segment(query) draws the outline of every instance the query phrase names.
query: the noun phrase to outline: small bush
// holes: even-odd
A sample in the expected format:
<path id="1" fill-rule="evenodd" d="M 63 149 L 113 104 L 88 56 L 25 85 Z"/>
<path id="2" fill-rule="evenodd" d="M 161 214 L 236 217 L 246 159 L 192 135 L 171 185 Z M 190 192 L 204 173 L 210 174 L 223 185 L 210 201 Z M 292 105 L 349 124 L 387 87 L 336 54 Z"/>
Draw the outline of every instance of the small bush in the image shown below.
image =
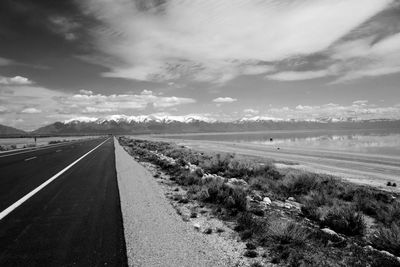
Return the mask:
<path id="1" fill-rule="evenodd" d="M 238 218 L 237 221 L 237 225 L 235 229 L 236 230 L 240 232 L 242 232 L 242 238 L 245 239 L 250 238 L 254 235 L 258 235 L 263 233 L 266 229 L 267 223 L 266 221 L 260 218 L 255 218 L 251 213 L 247 212 L 243 212 Z"/>
<path id="2" fill-rule="evenodd" d="M 245 257 L 254 258 L 256 258 L 258 256 L 258 252 L 254 250 L 246 250 L 244 254 Z"/>
<path id="3" fill-rule="evenodd" d="M 354 208 L 348 207 L 336 207 L 328 212 L 322 223 L 323 225 L 327 226 L 333 230 L 340 233 L 351 236 L 360 235 L 364 233 L 366 226 L 362 214 L 355 211 Z"/>
<path id="4" fill-rule="evenodd" d="M 397 225 L 393 223 L 390 227 L 386 227 L 382 226 L 374 233 L 371 239 L 371 242 L 375 248 L 387 251 L 398 256 L 400 256 L 400 226 Z"/>
<path id="5" fill-rule="evenodd" d="M 309 236 L 309 231 L 305 228 L 296 223 L 279 220 L 276 220 L 270 223 L 268 231 L 266 233 L 262 238 L 264 243 L 269 239 L 277 241 L 281 244 L 286 244 L 297 245 L 299 246 L 304 245 Z"/>
<path id="6" fill-rule="evenodd" d="M 318 207 L 315 203 L 311 201 L 307 201 L 301 208 L 301 212 L 302 212 L 304 216 L 314 221 L 320 221 L 321 217 L 321 215 L 318 209 Z"/>

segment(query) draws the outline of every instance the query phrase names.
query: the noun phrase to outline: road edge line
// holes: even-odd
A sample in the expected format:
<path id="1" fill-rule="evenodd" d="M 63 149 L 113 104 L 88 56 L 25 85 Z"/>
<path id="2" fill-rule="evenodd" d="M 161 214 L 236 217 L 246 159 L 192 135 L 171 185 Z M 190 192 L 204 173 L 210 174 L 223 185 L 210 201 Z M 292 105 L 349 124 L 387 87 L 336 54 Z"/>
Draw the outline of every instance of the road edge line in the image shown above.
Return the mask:
<path id="1" fill-rule="evenodd" d="M 107 138 L 107 139 L 85 154 L 76 160 L 56 174 L 50 178 L 30 192 L 24 196 L 7 208 L 0 213 L 0 221 L 26 201 L 37 193 L 53 181 L 73 166 L 85 157 L 102 145 L 110 139 L 111 138 Z"/>

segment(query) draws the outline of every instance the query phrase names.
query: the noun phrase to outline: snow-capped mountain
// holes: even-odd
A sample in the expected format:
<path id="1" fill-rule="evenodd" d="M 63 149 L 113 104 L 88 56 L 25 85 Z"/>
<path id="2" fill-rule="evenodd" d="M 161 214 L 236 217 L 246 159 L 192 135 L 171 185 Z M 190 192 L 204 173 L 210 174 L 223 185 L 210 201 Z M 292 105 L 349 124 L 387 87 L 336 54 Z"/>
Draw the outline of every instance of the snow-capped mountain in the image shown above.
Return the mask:
<path id="1" fill-rule="evenodd" d="M 162 114 L 154 114 L 150 115 L 140 115 L 136 116 L 118 115 L 107 116 L 103 118 L 87 117 L 78 117 L 61 122 L 57 122 L 38 129 L 33 133 L 40 134 L 110 134 L 167 133 L 204 132 L 266 131 L 275 130 L 299 130 L 322 129 L 327 130 L 350 129 L 363 129 L 400 128 L 400 120 L 378 119 L 364 120 L 352 117 L 346 118 L 336 117 L 338 118 L 326 117 L 303 119 L 283 119 L 264 116 L 246 117 L 238 120 L 226 122 L 218 121 L 209 117 L 196 114 L 177 116 Z"/>
<path id="2" fill-rule="evenodd" d="M 182 116 L 164 115 L 140 115 L 136 116 L 118 115 L 111 115 L 103 118 L 83 117 L 79 117 L 63 121 L 64 124 L 89 123 L 89 122 L 94 123 L 101 124 L 109 122 L 124 123 L 147 123 L 151 122 L 166 123 L 178 122 L 185 123 L 189 123 L 198 121 L 203 122 L 212 123 L 217 121 L 214 119 L 199 115 L 186 115 Z"/>

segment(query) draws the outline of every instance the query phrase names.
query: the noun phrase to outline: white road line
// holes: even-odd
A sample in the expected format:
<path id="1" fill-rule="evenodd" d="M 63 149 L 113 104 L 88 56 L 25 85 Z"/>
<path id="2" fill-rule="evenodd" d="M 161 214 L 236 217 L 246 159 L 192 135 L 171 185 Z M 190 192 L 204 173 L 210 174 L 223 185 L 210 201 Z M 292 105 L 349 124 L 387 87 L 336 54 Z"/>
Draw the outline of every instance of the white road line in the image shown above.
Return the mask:
<path id="1" fill-rule="evenodd" d="M 13 204 L 4 210 L 0 213 L 0 220 L 1 220 L 18 207 L 49 184 L 69 169 L 85 157 L 102 145 L 110 139 L 109 137 L 108 139 L 104 141 L 100 144 L 79 158 L 73 162 L 65 168 L 56 174 L 36 188 L 30 192 Z"/>
<path id="2" fill-rule="evenodd" d="M 37 158 L 36 156 L 32 157 L 31 157 L 24 160 L 25 161 L 27 161 Z"/>

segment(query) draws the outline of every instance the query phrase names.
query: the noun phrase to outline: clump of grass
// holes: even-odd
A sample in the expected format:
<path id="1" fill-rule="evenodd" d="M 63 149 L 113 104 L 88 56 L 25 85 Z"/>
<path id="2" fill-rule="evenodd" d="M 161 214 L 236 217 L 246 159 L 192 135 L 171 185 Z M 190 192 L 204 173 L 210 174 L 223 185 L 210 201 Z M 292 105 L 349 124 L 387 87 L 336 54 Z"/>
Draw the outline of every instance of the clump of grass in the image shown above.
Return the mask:
<path id="1" fill-rule="evenodd" d="M 300 246 L 304 245 L 306 241 L 310 235 L 308 230 L 297 223 L 284 221 L 278 219 L 270 222 L 268 229 L 262 238 L 264 242 L 271 239 L 282 244 L 288 244 Z"/>
<path id="2" fill-rule="evenodd" d="M 242 239 L 248 239 L 256 235 L 259 235 L 263 233 L 266 229 L 268 225 L 268 223 L 264 220 L 263 219 L 254 217 L 250 212 L 242 212 L 237 219 L 237 225 L 234 230 L 241 232 L 241 235 Z"/>
<path id="3" fill-rule="evenodd" d="M 390 227 L 380 226 L 376 232 L 372 235 L 371 242 L 375 248 L 387 251 L 398 256 L 400 255 L 400 226 L 393 223 Z"/>
<path id="4" fill-rule="evenodd" d="M 363 218 L 363 215 L 355 210 L 354 208 L 350 207 L 335 207 L 328 212 L 323 221 L 322 224 L 328 227 L 337 232 L 347 235 L 351 236 L 362 235 L 366 229 L 366 225 Z"/>
<path id="5" fill-rule="evenodd" d="M 198 198 L 203 201 L 206 202 L 225 205 L 224 206 L 228 209 L 232 211 L 246 211 L 248 206 L 247 199 L 247 193 L 244 188 L 238 187 L 232 187 L 227 184 L 222 180 L 213 180 L 203 185 L 198 195 Z"/>

